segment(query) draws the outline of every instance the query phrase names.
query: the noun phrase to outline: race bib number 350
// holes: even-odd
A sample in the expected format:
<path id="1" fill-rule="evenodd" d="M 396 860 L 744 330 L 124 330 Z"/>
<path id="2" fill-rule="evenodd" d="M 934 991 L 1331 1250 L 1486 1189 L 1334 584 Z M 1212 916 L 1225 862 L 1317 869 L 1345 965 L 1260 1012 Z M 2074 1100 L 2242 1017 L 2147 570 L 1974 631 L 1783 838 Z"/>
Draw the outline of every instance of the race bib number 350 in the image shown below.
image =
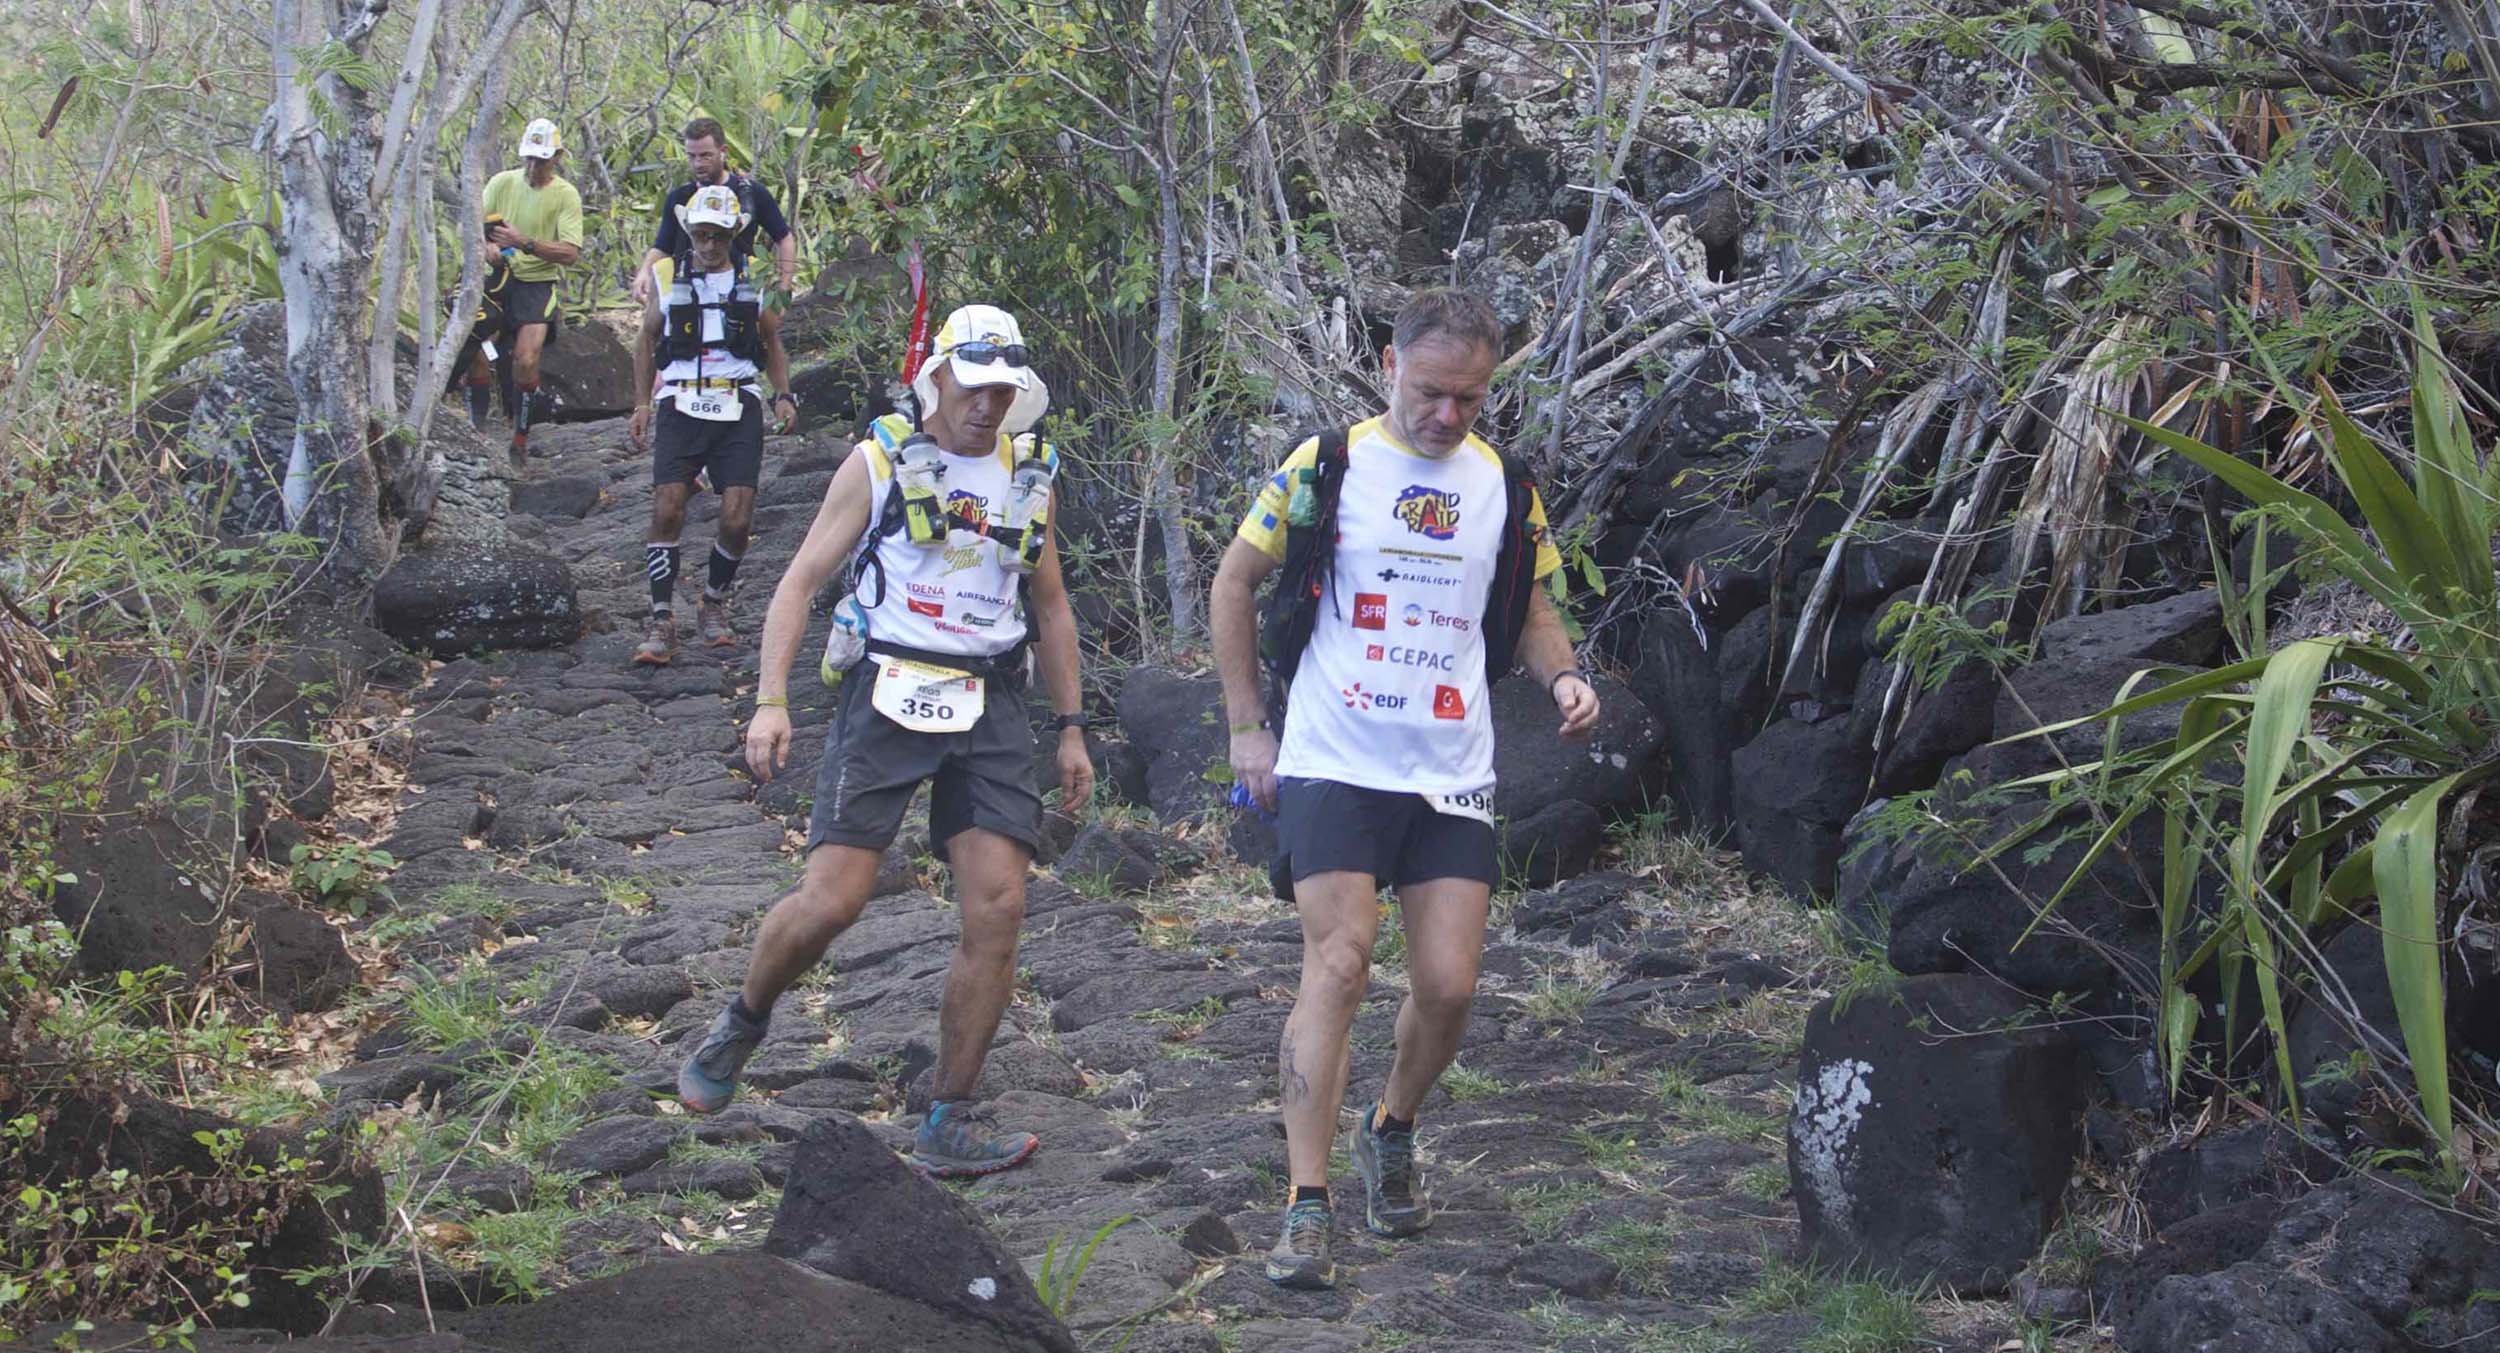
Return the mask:
<path id="1" fill-rule="evenodd" d="M 914 731 L 938 733 L 962 732 L 976 725 L 984 709 L 984 679 L 951 669 L 897 659 L 880 659 L 871 699 L 872 707 L 896 723 Z"/>
<path id="2" fill-rule="evenodd" d="M 1482 788 L 1457 794 L 1437 794 L 1424 796 L 1436 812 L 1467 818 L 1491 825 L 1493 821 L 1494 786 L 1487 785 Z"/>
<path id="3" fill-rule="evenodd" d="M 743 410 L 740 392 L 734 389 L 688 389 L 677 392 L 676 403 L 679 411 L 688 416 L 709 421 L 738 421 L 742 416 Z"/>

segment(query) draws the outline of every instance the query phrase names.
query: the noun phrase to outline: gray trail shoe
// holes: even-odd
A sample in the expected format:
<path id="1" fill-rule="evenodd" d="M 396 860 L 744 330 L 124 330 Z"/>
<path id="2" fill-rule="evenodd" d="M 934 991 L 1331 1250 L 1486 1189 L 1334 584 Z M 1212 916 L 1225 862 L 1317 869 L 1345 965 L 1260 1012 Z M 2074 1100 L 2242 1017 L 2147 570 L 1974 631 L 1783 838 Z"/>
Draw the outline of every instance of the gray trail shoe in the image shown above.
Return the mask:
<path id="1" fill-rule="evenodd" d="M 673 661 L 677 646 L 675 621 L 672 615 L 655 615 L 650 621 L 645 640 L 635 650 L 632 660 L 634 664 L 661 666 L 669 665 Z"/>
<path id="2" fill-rule="evenodd" d="M 707 597 L 699 601 L 697 611 L 697 631 L 701 642 L 708 648 L 716 649 L 734 647 L 737 642 L 737 635 L 729 620 L 725 600 L 714 600 Z"/>
<path id="3" fill-rule="evenodd" d="M 1279 1239 L 1266 1258 L 1266 1276 L 1279 1286 L 1309 1290 L 1327 1289 L 1333 1286 L 1334 1268 L 1331 1253 L 1334 1214 L 1328 1202 L 1314 1199 L 1293 1204 L 1285 1214 Z"/>
<path id="4" fill-rule="evenodd" d="M 1417 1190 L 1413 1130 L 1376 1131 L 1377 1105 L 1365 1111 L 1352 1141 L 1352 1160 L 1365 1186 L 1367 1227 L 1377 1235 L 1394 1238 L 1412 1236 L 1429 1227 L 1433 1216 L 1429 1199 Z"/>
<path id="5" fill-rule="evenodd" d="M 692 1112 L 710 1114 L 726 1106 L 735 1095 L 738 1075 L 764 1036 L 765 1025 L 741 1019 L 732 1008 L 724 1008 L 689 1053 L 678 1074 L 678 1092 L 681 1103 Z"/>
<path id="6" fill-rule="evenodd" d="M 997 1173 L 1020 1164 L 1038 1149 L 1039 1137 L 1029 1132 L 1001 1130 L 987 1109 L 969 1101 L 941 1101 L 933 1104 L 915 1139 L 912 1164 L 938 1177 L 969 1177 Z"/>

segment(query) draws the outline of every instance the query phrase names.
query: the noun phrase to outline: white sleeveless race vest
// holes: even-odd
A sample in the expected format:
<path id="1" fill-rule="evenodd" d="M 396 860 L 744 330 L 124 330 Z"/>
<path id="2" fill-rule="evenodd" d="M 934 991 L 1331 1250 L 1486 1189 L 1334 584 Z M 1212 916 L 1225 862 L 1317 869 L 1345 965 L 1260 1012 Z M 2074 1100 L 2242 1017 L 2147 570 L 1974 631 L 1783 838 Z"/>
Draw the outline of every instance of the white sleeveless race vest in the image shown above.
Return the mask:
<path id="1" fill-rule="evenodd" d="M 682 360 L 668 363 L 659 374 L 660 385 L 654 400 L 673 400 L 676 382 L 700 379 L 753 382 L 761 370 L 756 362 L 734 356 L 725 348 L 707 346 L 720 342 L 724 335 L 724 314 L 719 308 L 708 308 L 702 312 L 702 338 L 707 347 L 699 360 Z M 709 306 L 727 302 L 735 288 L 737 275 L 734 269 L 697 275 L 689 279 L 695 299 Z M 662 291 L 664 307 L 668 292 Z"/>
<path id="2" fill-rule="evenodd" d="M 1005 545 L 951 524 L 943 545 L 915 546 L 905 532 L 876 536 L 893 478 L 893 463 L 884 446 L 873 436 L 859 444 L 870 470 L 870 513 L 860 552 L 872 551 L 881 568 L 863 568 L 853 595 L 869 620 L 869 641 L 981 659 L 1003 653 L 1023 640 L 1028 625 L 1019 602 L 1019 576 L 1002 563 Z M 1011 440 L 1001 433 L 995 454 L 980 457 L 944 453 L 939 499 L 951 512 L 995 521 L 1004 517 L 1015 453 Z M 899 443 L 909 428 L 892 415 L 888 430 Z"/>
<path id="3" fill-rule="evenodd" d="M 1453 795 L 1490 787 L 1494 780 L 1494 748 L 1481 621 L 1497 561 L 1507 509 L 1504 474 L 1493 448 L 1472 436 L 1448 457 L 1434 459 L 1407 448 L 1377 418 L 1350 429 L 1331 582 L 1291 687 L 1277 773 L 1390 791 Z"/>

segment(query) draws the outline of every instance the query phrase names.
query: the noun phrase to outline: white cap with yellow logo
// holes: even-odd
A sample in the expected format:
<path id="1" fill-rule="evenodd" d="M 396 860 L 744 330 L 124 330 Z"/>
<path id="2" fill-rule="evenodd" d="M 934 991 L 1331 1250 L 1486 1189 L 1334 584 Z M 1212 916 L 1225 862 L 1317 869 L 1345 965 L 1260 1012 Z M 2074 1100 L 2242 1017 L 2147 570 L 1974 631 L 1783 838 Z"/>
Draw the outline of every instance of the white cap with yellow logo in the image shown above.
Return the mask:
<path id="1" fill-rule="evenodd" d="M 950 313 L 939 331 L 929 362 L 923 366 L 912 386 L 924 412 L 936 405 L 935 371 L 943 359 L 958 386 L 969 388 L 1001 384 L 1012 385 L 1018 392 L 1001 427 L 1011 437 L 1030 429 L 1048 409 L 1050 398 L 1047 385 L 1030 364 L 1030 353 L 1015 317 L 999 307 L 979 304 L 962 306 Z"/>
<path id="2" fill-rule="evenodd" d="M 742 204 L 733 190 L 724 183 L 699 187 L 687 201 L 675 208 L 680 226 L 690 232 L 696 225 L 715 225 L 734 232 L 744 227 L 747 218 Z"/>
<path id="3" fill-rule="evenodd" d="M 561 135 L 555 123 L 551 119 L 541 118 L 531 121 L 526 127 L 518 147 L 518 156 L 529 159 L 552 159 L 563 151 Z"/>

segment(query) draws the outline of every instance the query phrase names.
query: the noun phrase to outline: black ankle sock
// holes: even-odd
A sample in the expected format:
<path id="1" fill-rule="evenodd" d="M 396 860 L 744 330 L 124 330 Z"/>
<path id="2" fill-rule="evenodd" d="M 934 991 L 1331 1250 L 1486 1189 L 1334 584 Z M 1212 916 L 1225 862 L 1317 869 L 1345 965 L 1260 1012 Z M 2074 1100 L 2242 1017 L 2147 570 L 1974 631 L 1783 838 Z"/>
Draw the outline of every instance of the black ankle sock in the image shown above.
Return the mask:
<path id="1" fill-rule="evenodd" d="M 742 557 L 728 555 L 716 541 L 708 560 L 707 581 L 704 595 L 707 600 L 717 601 L 723 599 L 733 583 Z"/>
<path id="2" fill-rule="evenodd" d="M 748 1007 L 741 994 L 733 998 L 730 1009 L 734 1016 L 758 1027 L 768 1025 L 771 1013 L 770 1007 L 759 1013 Z"/>
<path id="3" fill-rule="evenodd" d="M 1320 1186 L 1295 1186 L 1290 1204 L 1297 1205 L 1309 1201 L 1316 1201 L 1326 1205 L 1329 1200 L 1329 1191 L 1326 1185 Z"/>
<path id="4" fill-rule="evenodd" d="M 1415 1125 L 1413 1120 L 1400 1120 L 1387 1114 L 1385 1109 L 1376 1109 L 1375 1131 L 1379 1133 L 1400 1132 L 1411 1133 Z"/>

